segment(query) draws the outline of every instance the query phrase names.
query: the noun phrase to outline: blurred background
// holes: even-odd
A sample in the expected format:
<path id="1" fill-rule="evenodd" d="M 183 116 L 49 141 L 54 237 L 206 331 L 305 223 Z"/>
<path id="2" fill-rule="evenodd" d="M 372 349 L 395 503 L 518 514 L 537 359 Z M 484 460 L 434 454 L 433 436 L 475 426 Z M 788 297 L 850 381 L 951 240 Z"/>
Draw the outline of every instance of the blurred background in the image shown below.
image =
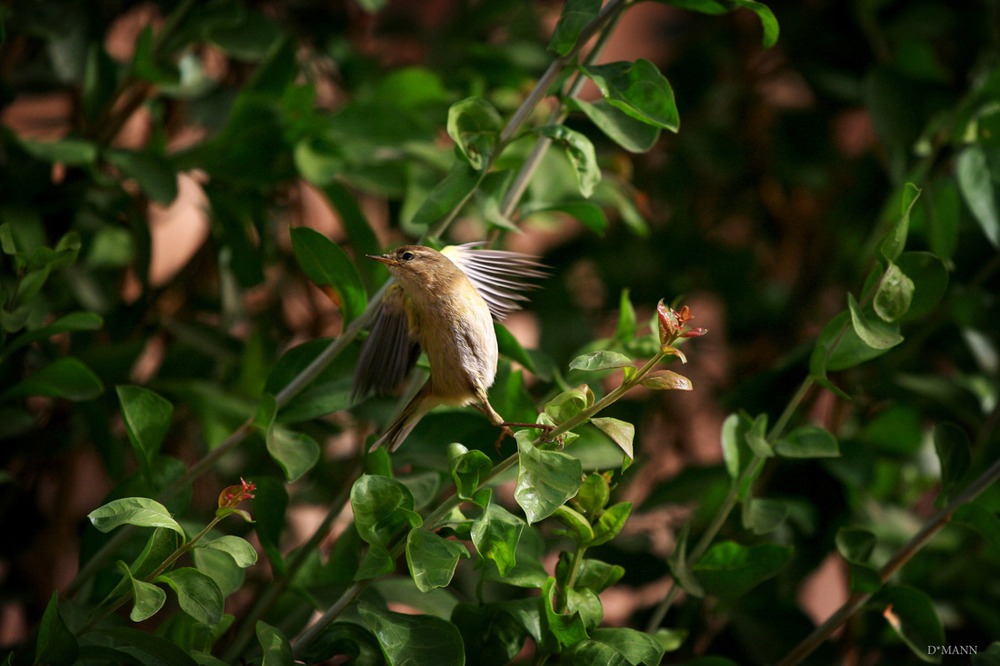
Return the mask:
<path id="1" fill-rule="evenodd" d="M 664 625 L 688 627 L 691 638 L 676 659 L 712 652 L 749 664 L 772 661 L 847 598 L 848 572 L 832 542 L 840 526 L 864 523 L 890 553 L 932 513 L 940 485 L 928 428 L 946 419 L 968 434 L 974 463 L 996 459 L 998 337 L 996 220 L 998 59 L 996 2 L 931 0 L 777 1 L 768 3 L 782 27 L 778 45 L 764 50 L 760 20 L 747 9 L 712 16 L 657 2 L 637 3 L 617 24 L 600 61 L 650 59 L 671 82 L 680 114 L 680 131 L 656 136 L 646 152 L 631 152 L 606 138 L 579 112 L 566 124 L 593 139 L 604 175 L 588 209 L 565 212 L 576 182 L 563 156 L 547 154 L 514 217 L 499 219 L 488 189 L 466 208 L 444 236 L 454 243 L 500 234 L 499 246 L 538 255 L 552 270 L 525 310 L 506 322 L 537 367 L 523 370 L 527 394 L 539 402 L 552 392 L 552 375 L 595 340 L 614 336 L 625 289 L 643 326 L 660 300 L 686 304 L 709 334 L 685 346 L 693 392 L 633 392 L 608 414 L 636 424 L 636 464 L 620 479 L 614 495 L 635 505 L 624 533 L 598 555 L 627 569 L 622 582 L 603 594 L 606 624 L 642 627 L 671 585 L 666 563 L 681 525 L 703 527 L 729 487 L 719 443 L 722 420 L 735 410 L 777 418 L 807 373 L 813 340 L 875 267 L 875 245 L 898 214 L 903 184 L 921 187 L 907 249 L 933 253 L 947 270 L 947 285 L 903 331 L 905 342 L 884 357 L 831 377 L 852 399 L 815 389 L 797 418 L 822 425 L 841 439 L 841 459 L 769 464 L 757 494 L 787 499 L 794 508 L 780 538 L 796 547 L 794 562 L 779 576 L 723 609 L 688 599 L 674 606 Z M 98 541 L 83 517 L 111 497 L 156 493 L 137 474 L 113 386 L 148 385 L 175 404 L 157 484 L 166 484 L 241 426 L 263 390 L 279 390 L 278 358 L 299 344 L 340 334 L 345 320 L 336 292 L 314 287 L 296 263 L 288 230 L 306 225 L 329 237 L 354 258 L 370 293 L 384 277 L 360 255 L 420 237 L 414 213 L 447 171 L 453 148 L 444 130 L 451 102 L 485 95 L 507 119 L 554 56 L 544 50 L 562 3 L 511 1 L 218 1 L 212 3 L 12 0 L 0 6 L 4 32 L 0 55 L 0 217 L 20 247 L 54 247 L 69 233 L 80 242 L 75 259 L 48 272 L 35 296 L 18 311 L 17 265 L 6 249 L 0 267 L 6 298 L 0 377 L 0 649 L 27 639 L 54 591 L 65 591 Z M 286 552 L 306 540 L 339 490 L 364 440 L 394 408 L 390 397 L 347 409 L 354 345 L 322 378 L 295 420 L 322 448 L 319 465 L 293 485 L 278 547 Z M 998 551 L 972 534 L 957 531 L 919 555 L 903 575 L 933 596 L 952 644 L 983 644 L 1000 635 Z M 259 439 L 250 438 L 168 506 L 191 516 L 213 510 L 218 489 L 245 478 L 282 477 Z M 472 411 L 428 417 L 394 462 L 438 470 L 441 438 L 493 442 L 492 430 Z M 915 659 L 877 616 L 847 626 L 829 663 L 907 663 Z M 85 366 L 74 387 L 29 395 L 7 391 L 57 359 L 69 357 Z M 97 313 L 101 325 L 12 347 L 16 335 L 75 311 Z M 237 614 L 270 575 L 262 559 L 226 609 Z M 619 466 L 614 448 L 595 442 L 584 458 L 600 469 Z M 971 144 L 985 157 L 962 179 L 958 155 Z M 509 147 L 512 165 L 532 146 L 530 135 Z M 532 415 L 533 405 L 499 397 L 509 412 Z M 321 548 L 327 550 L 351 519 L 345 513 Z M 550 97 L 532 115 L 536 124 L 555 107 Z M 992 489 L 984 500 L 994 512 L 1000 499 Z M 737 518 L 722 536 L 740 538 Z"/>

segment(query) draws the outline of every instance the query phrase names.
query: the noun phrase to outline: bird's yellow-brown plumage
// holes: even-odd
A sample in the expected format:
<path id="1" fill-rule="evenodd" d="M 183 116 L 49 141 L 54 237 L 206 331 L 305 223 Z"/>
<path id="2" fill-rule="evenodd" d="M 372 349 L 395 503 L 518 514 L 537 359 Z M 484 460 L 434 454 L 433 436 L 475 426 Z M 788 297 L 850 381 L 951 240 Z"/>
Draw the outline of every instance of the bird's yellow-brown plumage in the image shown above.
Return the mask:
<path id="1" fill-rule="evenodd" d="M 393 388 L 409 373 L 421 349 L 426 352 L 430 365 L 429 379 L 372 447 L 385 446 L 393 450 L 397 448 L 424 414 L 437 405 L 474 405 L 486 414 L 492 424 L 503 425 L 503 419 L 489 403 L 487 391 L 495 379 L 499 349 L 492 321 L 519 307 L 518 302 L 525 299 L 517 291 L 528 287 L 520 279 L 542 275 L 534 259 L 517 253 L 488 250 L 472 250 L 468 245 L 445 249 L 444 253 L 422 246 L 408 245 L 382 256 L 369 256 L 387 266 L 396 281 L 386 292 L 379 315 L 363 349 L 355 375 L 354 390 L 356 397 Z"/>

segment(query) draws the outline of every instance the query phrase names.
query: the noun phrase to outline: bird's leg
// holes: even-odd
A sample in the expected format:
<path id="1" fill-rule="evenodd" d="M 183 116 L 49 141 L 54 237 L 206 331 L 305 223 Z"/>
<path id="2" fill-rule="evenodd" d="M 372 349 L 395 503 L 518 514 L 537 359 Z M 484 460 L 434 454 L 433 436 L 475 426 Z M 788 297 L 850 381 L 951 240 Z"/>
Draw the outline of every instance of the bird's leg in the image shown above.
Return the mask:
<path id="1" fill-rule="evenodd" d="M 518 427 L 538 429 L 543 431 L 543 440 L 547 438 L 549 434 L 555 427 L 545 424 L 506 421 L 495 411 L 487 400 L 483 400 L 485 401 L 472 403 L 477 409 L 485 414 L 492 425 L 496 426 L 501 428 L 501 432 L 495 444 L 498 454 L 504 437 L 510 436 L 513 437 L 514 433 L 511 427 Z"/>

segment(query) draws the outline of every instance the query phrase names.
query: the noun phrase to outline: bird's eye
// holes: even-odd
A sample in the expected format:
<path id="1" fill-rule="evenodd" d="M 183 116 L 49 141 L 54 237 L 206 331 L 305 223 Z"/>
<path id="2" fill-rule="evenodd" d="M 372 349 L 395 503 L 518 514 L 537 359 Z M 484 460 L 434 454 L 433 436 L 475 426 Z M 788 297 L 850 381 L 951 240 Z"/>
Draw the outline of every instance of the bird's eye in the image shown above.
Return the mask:
<path id="1" fill-rule="evenodd" d="M 415 254 L 411 251 L 404 251 L 399 257 L 404 261 L 409 261 L 415 258 Z"/>

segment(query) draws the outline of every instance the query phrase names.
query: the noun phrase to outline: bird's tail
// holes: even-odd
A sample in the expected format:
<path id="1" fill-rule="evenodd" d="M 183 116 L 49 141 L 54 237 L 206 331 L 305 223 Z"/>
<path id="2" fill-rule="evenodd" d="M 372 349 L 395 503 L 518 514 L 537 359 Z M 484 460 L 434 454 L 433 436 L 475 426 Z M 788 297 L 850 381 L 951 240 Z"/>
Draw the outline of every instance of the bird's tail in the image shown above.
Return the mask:
<path id="1" fill-rule="evenodd" d="M 387 447 L 389 452 L 394 452 L 400 446 L 417 424 L 430 409 L 434 407 L 435 401 L 430 398 L 428 384 L 425 384 L 423 388 L 411 399 L 392 423 L 386 427 L 378 439 L 369 447 L 369 452 L 383 446 Z"/>

